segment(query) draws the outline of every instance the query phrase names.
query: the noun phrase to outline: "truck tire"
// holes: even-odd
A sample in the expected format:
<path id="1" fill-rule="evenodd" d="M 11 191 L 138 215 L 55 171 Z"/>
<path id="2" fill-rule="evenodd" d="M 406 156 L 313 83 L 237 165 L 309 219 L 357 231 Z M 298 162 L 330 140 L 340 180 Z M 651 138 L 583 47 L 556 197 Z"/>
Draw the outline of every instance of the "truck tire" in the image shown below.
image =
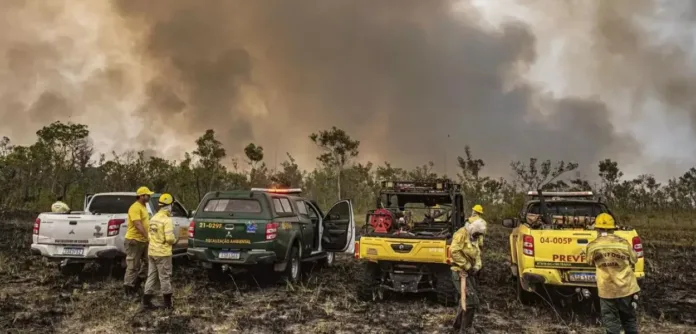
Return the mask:
<path id="1" fill-rule="evenodd" d="M 515 280 L 517 298 L 520 303 L 524 305 L 528 305 L 532 304 L 534 300 L 535 294 L 531 292 L 529 292 L 523 289 L 521 283 L 521 274 L 520 276 L 518 272 L 518 275 Z"/>
<path id="2" fill-rule="evenodd" d="M 126 269 L 122 262 L 123 259 L 119 258 L 113 259 L 101 259 L 98 261 L 99 275 L 105 277 L 110 277 L 116 279 L 123 279 L 125 274 Z"/>
<path id="3" fill-rule="evenodd" d="M 365 262 L 363 266 L 363 270 L 358 279 L 357 290 L 357 296 L 358 300 L 365 301 L 371 301 L 375 300 L 375 294 L 376 290 L 379 286 L 380 282 L 380 269 L 378 264 L 370 262 Z"/>
<path id="4" fill-rule="evenodd" d="M 70 276 L 77 275 L 81 273 L 85 266 L 85 263 L 68 263 L 64 265 L 59 265 L 58 269 L 60 274 L 64 276 Z"/>
<path id="5" fill-rule="evenodd" d="M 213 282 L 220 282 L 224 280 L 224 273 L 222 267 L 222 265 L 218 263 L 212 263 L 212 267 L 210 268 L 206 268 L 205 270 L 209 280 Z"/>
<path id="6" fill-rule="evenodd" d="M 300 257 L 298 244 L 295 244 L 291 247 L 288 258 L 288 262 L 284 274 L 285 278 L 291 283 L 295 284 L 301 282 L 302 272 L 302 263 Z"/>
<path id="7" fill-rule="evenodd" d="M 453 280 L 451 270 L 448 268 L 440 270 L 435 273 L 436 279 L 435 283 L 437 302 L 444 306 L 454 306 L 458 305 L 460 297 Z"/>
<path id="8" fill-rule="evenodd" d="M 331 252 L 327 252 L 327 254 L 326 258 L 321 259 L 319 262 L 322 267 L 332 267 L 334 263 L 335 259 L 335 253 Z"/>

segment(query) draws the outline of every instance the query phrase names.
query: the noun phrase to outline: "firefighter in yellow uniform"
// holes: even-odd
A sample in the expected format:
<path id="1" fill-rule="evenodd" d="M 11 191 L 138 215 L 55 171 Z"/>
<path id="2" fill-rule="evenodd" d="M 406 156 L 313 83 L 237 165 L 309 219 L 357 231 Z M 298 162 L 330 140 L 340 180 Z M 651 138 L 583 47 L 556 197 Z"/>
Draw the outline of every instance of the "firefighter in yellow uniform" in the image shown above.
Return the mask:
<path id="1" fill-rule="evenodd" d="M 125 294 L 128 298 L 136 296 L 139 292 L 142 279 L 146 274 L 148 240 L 148 234 L 150 215 L 147 209 L 147 205 L 153 192 L 144 186 L 137 189 L 136 194 L 137 200 L 129 207 L 127 218 L 127 229 L 124 242 L 126 254 L 126 272 L 124 278 L 124 286 Z"/>
<path id="2" fill-rule="evenodd" d="M 461 296 L 460 305 L 455 322 L 454 327 L 459 329 L 461 334 L 474 330 L 473 325 L 474 315 L 480 303 L 477 288 L 478 283 L 475 277 L 481 266 L 480 250 L 477 243 L 472 241 L 472 237 L 477 237 L 484 232 L 480 229 L 481 225 L 477 224 L 468 229 L 464 226 L 454 233 L 450 249 L 451 256 L 453 263 L 451 270 L 455 286 Z"/>
<path id="3" fill-rule="evenodd" d="M 172 247 L 177 241 L 177 237 L 174 231 L 173 221 L 171 217 L 173 198 L 170 194 L 165 193 L 161 195 L 158 201 L 159 209 L 156 215 L 152 217 L 149 226 L 149 235 L 150 239 L 148 249 L 148 272 L 142 302 L 142 306 L 147 309 L 153 308 L 152 299 L 157 289 L 162 294 L 164 302 L 164 309 L 172 310 L 172 287 L 171 283 L 172 267 Z"/>
<path id="4" fill-rule="evenodd" d="M 615 219 L 607 213 L 602 213 L 595 219 L 594 228 L 598 231 L 599 237 L 587 245 L 587 262 L 596 267 L 596 278 L 602 318 L 602 322 L 608 334 L 620 333 L 622 328 L 626 334 L 638 333 L 636 310 L 637 294 L 640 290 L 632 267 L 637 261 L 637 256 L 631 245 L 624 239 L 613 234 L 616 229 Z"/>
<path id="5" fill-rule="evenodd" d="M 56 202 L 51 205 L 51 211 L 54 213 L 68 213 L 70 212 L 70 208 L 67 204 L 63 202 L 63 198 L 62 196 L 58 196 L 56 200 Z"/>

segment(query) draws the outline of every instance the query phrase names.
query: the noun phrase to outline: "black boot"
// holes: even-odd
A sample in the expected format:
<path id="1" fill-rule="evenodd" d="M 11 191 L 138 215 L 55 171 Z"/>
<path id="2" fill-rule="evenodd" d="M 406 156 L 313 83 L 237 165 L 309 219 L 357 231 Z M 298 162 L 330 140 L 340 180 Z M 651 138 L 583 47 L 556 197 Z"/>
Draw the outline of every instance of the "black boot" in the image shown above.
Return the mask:
<path id="1" fill-rule="evenodd" d="M 142 299 L 142 305 L 141 303 L 142 308 L 147 310 L 154 309 L 155 307 L 152 303 L 152 301 L 153 295 L 149 294 L 143 294 Z"/>
<path id="2" fill-rule="evenodd" d="M 163 294 L 164 305 L 164 309 L 168 311 L 169 311 L 173 310 L 172 299 L 172 295 L 171 293 L 169 294 Z"/>
<path id="3" fill-rule="evenodd" d="M 132 286 L 124 285 L 124 299 L 132 299 L 134 295 L 134 289 Z"/>
<path id="4" fill-rule="evenodd" d="M 142 294 L 142 282 L 144 281 L 141 277 L 137 276 L 134 282 L 133 292 L 135 296 L 138 296 Z"/>

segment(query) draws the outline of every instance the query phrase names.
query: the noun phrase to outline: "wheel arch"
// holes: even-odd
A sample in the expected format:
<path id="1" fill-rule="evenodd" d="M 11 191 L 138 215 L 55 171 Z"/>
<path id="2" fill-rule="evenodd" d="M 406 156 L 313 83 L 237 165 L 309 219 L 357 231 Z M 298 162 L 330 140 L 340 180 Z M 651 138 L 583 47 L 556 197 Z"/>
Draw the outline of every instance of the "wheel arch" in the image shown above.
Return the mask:
<path id="1" fill-rule="evenodd" d="M 291 250 L 293 246 L 297 245 L 300 257 L 301 259 L 303 255 L 302 242 L 301 237 L 298 232 L 293 231 L 291 235 L 290 240 L 287 244 L 285 251 L 284 259 L 286 262 L 289 258 L 290 250 Z"/>

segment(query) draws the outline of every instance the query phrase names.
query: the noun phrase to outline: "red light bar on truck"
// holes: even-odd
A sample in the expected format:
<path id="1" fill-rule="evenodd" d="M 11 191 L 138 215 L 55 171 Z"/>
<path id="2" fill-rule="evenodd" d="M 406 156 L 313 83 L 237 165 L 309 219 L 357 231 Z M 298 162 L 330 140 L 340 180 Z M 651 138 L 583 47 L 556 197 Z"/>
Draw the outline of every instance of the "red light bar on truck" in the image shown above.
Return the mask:
<path id="1" fill-rule="evenodd" d="M 285 194 L 298 194 L 302 193 L 302 189 L 300 188 L 277 189 L 274 188 L 252 188 L 251 191 L 255 191 L 272 193 Z"/>
<path id="2" fill-rule="evenodd" d="M 571 197 L 594 196 L 593 192 L 592 191 L 588 191 L 566 192 L 556 192 L 551 191 L 547 192 L 542 192 L 543 197 Z M 527 195 L 532 196 L 539 196 L 538 192 L 536 191 L 528 191 Z"/>

